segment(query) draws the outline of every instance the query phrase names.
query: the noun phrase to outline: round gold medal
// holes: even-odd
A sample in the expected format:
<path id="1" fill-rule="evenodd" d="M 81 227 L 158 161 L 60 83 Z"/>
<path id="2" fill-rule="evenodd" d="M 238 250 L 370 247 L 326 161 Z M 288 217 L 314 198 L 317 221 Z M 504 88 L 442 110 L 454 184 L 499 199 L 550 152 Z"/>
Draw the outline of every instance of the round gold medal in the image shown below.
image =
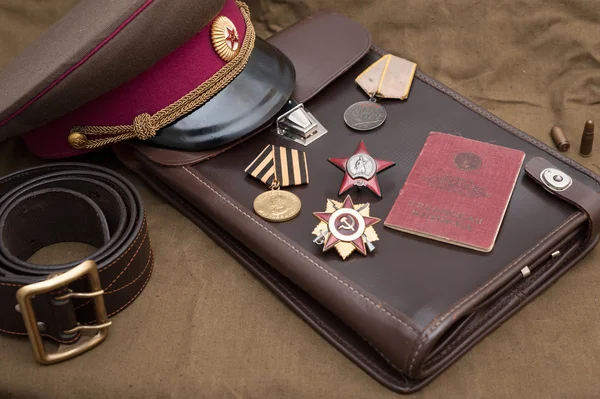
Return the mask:
<path id="1" fill-rule="evenodd" d="M 271 190 L 261 194 L 255 199 L 253 204 L 255 212 L 262 218 L 270 222 L 285 222 L 294 218 L 300 213 L 301 207 L 301 201 L 298 196 L 287 191 L 281 190 Z"/>

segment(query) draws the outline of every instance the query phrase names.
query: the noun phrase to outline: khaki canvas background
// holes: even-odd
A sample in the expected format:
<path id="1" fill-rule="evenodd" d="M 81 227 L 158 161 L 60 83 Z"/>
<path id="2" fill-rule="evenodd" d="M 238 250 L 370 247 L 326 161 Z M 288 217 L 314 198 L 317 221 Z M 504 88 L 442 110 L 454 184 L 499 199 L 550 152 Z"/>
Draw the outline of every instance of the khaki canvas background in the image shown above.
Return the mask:
<path id="1" fill-rule="evenodd" d="M 35 365 L 27 340 L 0 336 L 0 396 L 31 398 L 90 397 L 326 398 L 392 398 L 398 396 L 379 385 L 316 334 L 201 231 L 165 203 L 117 163 L 107 150 L 82 159 L 114 167 L 135 181 L 145 201 L 152 240 L 156 254 L 154 274 L 144 293 L 130 308 L 116 318 L 108 341 L 92 352 L 68 362 L 48 367 Z M 579 140 L 585 119 L 600 117 L 600 3 L 595 0 L 526 0 L 520 1 L 446 0 L 253 0 L 249 1 L 259 34 L 264 37 L 319 9 L 334 9 L 360 22 L 373 33 L 373 42 L 419 64 L 419 68 L 521 129 L 551 145 L 549 131 L 552 124 L 560 124 L 573 145 L 567 155 L 600 173 L 600 141 L 590 159 L 578 156 Z M 597 249 L 565 277 L 481 343 L 415 398 L 600 398 L 599 254 Z M 74 0 L 0 0 L 0 67 L 77 2 Z M 42 162 L 30 154 L 17 139 L 0 144 L 0 175 Z M 37 261 L 56 262 L 86 253 L 82 245 L 58 245 L 36 254 Z"/>

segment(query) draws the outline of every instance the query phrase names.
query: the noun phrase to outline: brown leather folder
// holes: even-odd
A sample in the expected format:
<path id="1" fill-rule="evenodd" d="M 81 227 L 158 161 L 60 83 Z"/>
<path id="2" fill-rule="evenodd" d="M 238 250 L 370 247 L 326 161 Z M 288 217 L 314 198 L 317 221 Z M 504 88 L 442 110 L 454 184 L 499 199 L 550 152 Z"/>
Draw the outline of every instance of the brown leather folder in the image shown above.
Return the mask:
<path id="1" fill-rule="evenodd" d="M 326 339 L 378 381 L 396 392 L 410 393 L 423 387 L 494 329 L 560 277 L 590 251 L 597 242 L 600 211 L 598 195 L 600 180 L 595 174 L 496 117 L 418 70 L 408 100 L 380 100 L 389 115 L 383 126 L 370 133 L 358 133 L 345 126 L 342 114 L 349 105 L 367 98 L 353 80 L 385 52 L 372 46 L 369 33 L 351 20 L 332 12 L 314 15 L 269 39 L 295 63 L 297 86 L 293 95 L 328 129 L 328 133 L 304 148 L 275 134 L 272 122 L 228 147 L 202 152 L 173 151 L 139 143 L 118 147 L 118 156 L 150 185 L 226 249 Z M 343 262 L 334 251 L 325 252 L 313 242 L 312 230 L 318 223 L 311 212 L 324 210 L 327 198 L 339 199 L 337 192 L 342 175 L 326 158 L 352 153 L 360 140 L 364 140 L 371 153 L 398 164 L 378 178 L 384 196 L 380 201 L 366 190 L 351 192 L 354 203 L 371 202 L 371 216 L 386 218 L 430 131 L 441 131 L 520 150 L 527 155 L 493 250 L 487 254 L 376 226 L 379 239 L 376 251 L 365 257 L 356 254 Z M 311 183 L 289 189 L 303 201 L 301 215 L 289 222 L 276 224 L 264 221 L 253 213 L 253 200 L 266 189 L 262 183 L 246 175 L 244 169 L 268 143 L 306 150 Z M 573 183 L 564 190 L 543 179 L 542 171 L 552 167 L 567 175 Z"/>

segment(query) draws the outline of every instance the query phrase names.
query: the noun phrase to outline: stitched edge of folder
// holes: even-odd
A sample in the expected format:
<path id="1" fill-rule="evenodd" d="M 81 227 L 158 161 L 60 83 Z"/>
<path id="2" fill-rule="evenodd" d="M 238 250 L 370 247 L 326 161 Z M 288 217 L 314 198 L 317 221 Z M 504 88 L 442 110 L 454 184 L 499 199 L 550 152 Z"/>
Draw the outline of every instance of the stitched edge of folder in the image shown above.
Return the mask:
<path id="1" fill-rule="evenodd" d="M 428 337 L 428 333 L 434 330 L 449 316 L 457 309 L 474 297 L 498 279 L 509 271 L 524 258 L 548 240 L 570 222 L 580 215 L 580 212 L 576 212 L 564 222 L 531 248 L 503 269 L 485 284 L 478 289 L 462 299 L 457 303 L 448 311 L 433 325 L 435 319 L 423 330 L 419 344 L 413 356 L 409 366 L 408 375 L 411 376 L 415 361 L 421 349 Z"/>
<path id="2" fill-rule="evenodd" d="M 352 351 L 355 356 L 359 357 L 365 362 L 378 371 L 390 378 L 396 381 L 400 381 L 400 376 L 407 383 L 407 379 L 403 372 L 394 364 L 370 342 L 363 338 L 367 343 L 395 369 L 401 374 L 394 375 L 387 371 L 367 357 L 364 353 L 348 342 L 318 316 L 300 300 L 283 284 L 258 262 L 250 257 L 244 260 L 251 263 L 262 272 L 271 283 L 277 285 L 280 289 L 285 291 L 290 299 L 305 312 L 322 328 L 332 335 L 348 349 Z M 235 245 L 230 236 L 218 232 L 214 232 L 220 237 L 231 245 Z"/>
<path id="3" fill-rule="evenodd" d="M 404 326 L 416 334 L 418 334 L 422 331 L 417 331 L 414 327 L 401 320 L 384 307 L 376 303 L 369 297 L 363 294 L 350 284 L 342 280 L 330 271 L 320 265 L 314 260 L 277 234 L 240 208 L 204 181 L 195 173 L 186 166 L 181 168 L 184 170 L 199 182 L 243 215 L 270 234 L 289 247 L 300 256 L 304 258 L 313 265 L 331 277 L 337 282 L 343 285 L 349 290 L 374 307 L 375 309 L 380 311 L 395 321 Z"/>

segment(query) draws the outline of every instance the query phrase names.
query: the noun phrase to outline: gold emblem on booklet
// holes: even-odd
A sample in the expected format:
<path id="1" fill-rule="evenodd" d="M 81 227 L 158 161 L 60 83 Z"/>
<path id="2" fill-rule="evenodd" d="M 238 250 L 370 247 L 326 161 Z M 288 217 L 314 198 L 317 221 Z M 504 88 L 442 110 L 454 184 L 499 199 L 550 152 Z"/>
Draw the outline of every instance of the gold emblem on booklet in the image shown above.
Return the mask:
<path id="1" fill-rule="evenodd" d="M 259 195 L 254 201 L 253 207 L 256 214 L 270 222 L 285 222 L 295 218 L 301 211 L 301 201 L 298 196 L 288 191 L 281 190 L 281 187 L 308 184 L 308 172 L 306 154 L 301 151 L 272 145 L 268 145 L 250 164 L 245 170 L 248 174 L 261 181 L 271 189 Z"/>

